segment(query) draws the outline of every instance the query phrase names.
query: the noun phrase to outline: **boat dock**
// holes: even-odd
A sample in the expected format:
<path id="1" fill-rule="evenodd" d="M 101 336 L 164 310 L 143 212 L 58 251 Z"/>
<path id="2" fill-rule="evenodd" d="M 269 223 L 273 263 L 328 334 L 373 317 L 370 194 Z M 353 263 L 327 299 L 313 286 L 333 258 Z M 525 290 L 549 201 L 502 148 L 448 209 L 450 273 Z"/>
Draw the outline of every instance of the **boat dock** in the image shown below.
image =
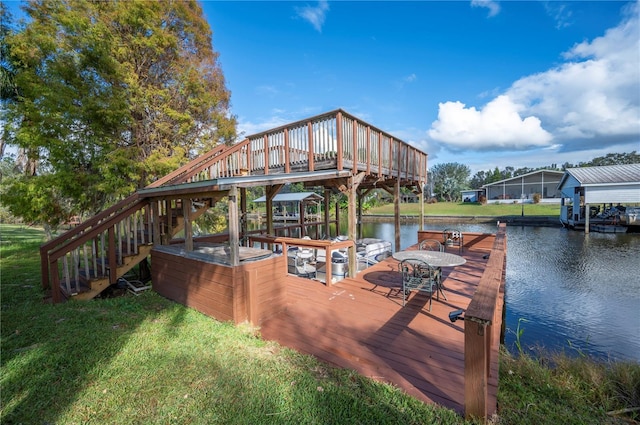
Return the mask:
<path id="1" fill-rule="evenodd" d="M 465 324 L 473 322 L 457 321 L 453 324 L 449 319 L 449 313 L 458 309 L 467 309 L 487 268 L 487 254 L 492 251 L 489 243 L 477 238 L 475 244 L 463 250 L 462 256 L 468 261 L 463 266 L 443 268 L 443 283 L 447 300 L 434 298 L 431 311 L 428 310 L 428 296 L 414 292 L 402 308 L 401 276 L 398 270 L 398 261 L 390 257 L 361 272 L 354 278 L 348 277 L 333 285 L 327 286 L 320 282 L 291 275 L 286 276 L 287 296 L 286 309 L 262 322 L 260 329 L 262 337 L 311 355 L 338 367 L 352 369 L 365 376 L 394 385 L 411 395 L 427 403 L 435 403 L 452 409 L 461 414 L 465 413 Z M 495 412 L 497 401 L 498 361 L 498 344 L 501 326 L 493 326 L 488 385 L 487 404 L 490 414 Z M 498 309 L 502 310 L 503 297 L 500 297 Z"/>

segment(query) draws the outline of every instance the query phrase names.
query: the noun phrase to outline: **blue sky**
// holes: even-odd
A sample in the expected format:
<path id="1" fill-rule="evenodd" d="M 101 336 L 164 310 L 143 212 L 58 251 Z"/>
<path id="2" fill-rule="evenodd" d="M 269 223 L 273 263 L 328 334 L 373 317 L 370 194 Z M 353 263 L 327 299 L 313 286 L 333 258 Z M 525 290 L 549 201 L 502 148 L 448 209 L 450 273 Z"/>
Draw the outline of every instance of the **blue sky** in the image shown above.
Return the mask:
<path id="1" fill-rule="evenodd" d="M 213 43 L 231 93 L 232 111 L 239 119 L 239 131 L 248 135 L 339 107 L 429 153 L 429 166 L 446 162 L 464 163 L 474 172 L 507 166 L 532 167 L 584 161 L 613 152 L 640 151 L 640 35 L 638 2 L 604 1 L 472 1 L 319 1 L 232 1 L 206 1 L 201 4 L 213 32 Z"/>

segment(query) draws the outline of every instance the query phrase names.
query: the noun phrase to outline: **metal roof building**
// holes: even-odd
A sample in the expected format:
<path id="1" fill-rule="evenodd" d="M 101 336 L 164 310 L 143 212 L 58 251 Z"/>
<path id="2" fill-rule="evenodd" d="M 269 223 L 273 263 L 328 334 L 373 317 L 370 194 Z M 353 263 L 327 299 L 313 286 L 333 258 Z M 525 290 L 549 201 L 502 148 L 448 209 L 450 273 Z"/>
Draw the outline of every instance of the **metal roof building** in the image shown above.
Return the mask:
<path id="1" fill-rule="evenodd" d="M 573 199 L 575 203 L 591 204 L 606 203 L 640 203 L 640 164 L 628 164 L 626 165 L 619 165 L 573 168 L 567 169 L 559 183 L 558 188 L 564 197 Z"/>
<path id="2" fill-rule="evenodd" d="M 323 200 L 324 198 L 314 192 L 294 192 L 292 193 L 280 193 L 275 195 L 273 199 L 274 202 L 312 202 L 314 201 L 318 202 Z M 258 203 L 262 202 L 266 202 L 266 196 L 262 196 L 252 201 Z"/>
<path id="3" fill-rule="evenodd" d="M 540 194 L 540 202 L 560 203 L 560 194 L 557 190 L 558 183 L 562 177 L 563 172 L 555 170 L 538 170 L 529 173 L 502 180 L 481 186 L 486 192 L 486 198 L 488 203 L 502 202 L 510 200 L 513 202 L 531 202 L 535 193 Z"/>
<path id="4" fill-rule="evenodd" d="M 592 205 L 598 211 L 598 204 L 619 204 L 623 205 L 640 204 L 640 164 L 619 165 L 573 168 L 566 170 L 558 186 L 562 196 L 560 221 L 570 227 L 585 226 L 585 232 L 589 232 L 589 222 L 592 215 Z"/>

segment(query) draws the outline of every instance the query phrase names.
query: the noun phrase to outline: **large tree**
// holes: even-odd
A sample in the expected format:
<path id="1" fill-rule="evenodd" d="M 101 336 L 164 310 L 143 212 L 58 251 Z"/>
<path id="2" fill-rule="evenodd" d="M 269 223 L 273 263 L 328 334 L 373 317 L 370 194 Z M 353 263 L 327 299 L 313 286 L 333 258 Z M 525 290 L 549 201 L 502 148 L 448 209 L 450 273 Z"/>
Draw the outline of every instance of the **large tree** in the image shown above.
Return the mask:
<path id="1" fill-rule="evenodd" d="M 231 142 L 235 137 L 235 119 L 229 112 L 229 93 L 211 41 L 212 33 L 196 1 L 131 1 L 37 0 L 23 6 L 28 19 L 18 30 L 3 33 L 1 42 L 6 46 L 7 58 L 17 89 L 3 96 L 2 119 L 6 124 L 6 140 L 28 156 L 37 167 L 33 171 L 3 184 L 4 202 L 16 214 L 29 220 L 54 225 L 72 214 L 91 214 L 155 180 L 189 159 L 219 143 Z M 42 201 L 28 204 L 34 196 Z"/>
<path id="2" fill-rule="evenodd" d="M 450 202 L 460 200 L 462 190 L 467 189 L 467 181 L 471 172 L 469 167 L 465 165 L 457 163 L 445 163 L 435 165 L 431 168 L 430 175 L 433 180 L 433 186 L 435 194 L 439 198 Z"/>

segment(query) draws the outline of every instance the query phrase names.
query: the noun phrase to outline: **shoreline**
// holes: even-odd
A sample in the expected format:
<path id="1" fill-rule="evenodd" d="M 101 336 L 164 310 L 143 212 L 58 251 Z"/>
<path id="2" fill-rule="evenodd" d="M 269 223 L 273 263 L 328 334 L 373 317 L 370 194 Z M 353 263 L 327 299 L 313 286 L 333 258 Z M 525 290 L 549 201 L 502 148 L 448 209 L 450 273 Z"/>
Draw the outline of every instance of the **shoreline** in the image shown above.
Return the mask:
<path id="1" fill-rule="evenodd" d="M 425 222 L 447 222 L 470 223 L 495 223 L 500 222 L 509 225 L 532 226 L 538 227 L 542 226 L 547 227 L 563 227 L 557 216 L 430 216 L 424 215 Z M 363 221 L 382 221 L 393 220 L 393 216 L 389 215 L 372 214 L 362 215 Z M 400 222 L 417 222 L 420 217 L 413 215 L 400 215 Z"/>

